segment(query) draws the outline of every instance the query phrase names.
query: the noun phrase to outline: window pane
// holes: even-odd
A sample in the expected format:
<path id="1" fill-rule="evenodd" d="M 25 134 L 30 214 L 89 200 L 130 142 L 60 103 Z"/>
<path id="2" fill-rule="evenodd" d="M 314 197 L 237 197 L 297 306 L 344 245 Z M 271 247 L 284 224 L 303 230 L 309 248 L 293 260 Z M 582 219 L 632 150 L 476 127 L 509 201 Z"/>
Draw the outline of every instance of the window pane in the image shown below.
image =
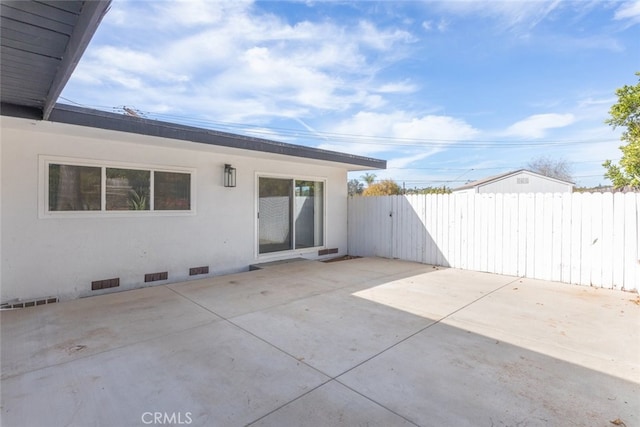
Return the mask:
<path id="1" fill-rule="evenodd" d="M 106 210 L 149 210 L 150 178 L 150 171 L 145 170 L 106 168 Z"/>
<path id="2" fill-rule="evenodd" d="M 323 182 L 307 181 L 296 181 L 295 190 L 295 249 L 322 246 L 324 230 L 323 231 L 324 195 Z"/>
<path id="3" fill-rule="evenodd" d="M 190 198 L 191 184 L 191 175 L 187 173 L 154 172 L 154 210 L 191 210 Z"/>
<path id="4" fill-rule="evenodd" d="M 265 178 L 259 178 L 259 253 L 268 253 L 292 249 L 291 199 L 292 191 L 292 180 L 285 179 Z"/>
<path id="5" fill-rule="evenodd" d="M 49 211 L 97 211 L 101 210 L 101 167 L 95 167 L 75 166 L 71 165 L 49 164 Z"/>

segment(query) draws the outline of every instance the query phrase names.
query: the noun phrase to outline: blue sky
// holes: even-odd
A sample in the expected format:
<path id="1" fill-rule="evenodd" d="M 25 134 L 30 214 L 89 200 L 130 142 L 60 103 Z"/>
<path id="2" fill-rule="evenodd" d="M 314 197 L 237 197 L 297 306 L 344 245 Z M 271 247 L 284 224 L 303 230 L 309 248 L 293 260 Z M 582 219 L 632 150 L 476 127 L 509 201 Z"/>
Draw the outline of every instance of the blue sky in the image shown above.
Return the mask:
<path id="1" fill-rule="evenodd" d="M 533 158 L 545 156 L 570 162 L 577 185 L 607 184 L 601 164 L 605 159 L 619 160 L 619 134 L 604 123 L 618 87 L 638 82 L 634 73 L 640 70 L 640 1 L 449 1 L 445 2 L 303 1 L 137 1 L 115 0 L 59 100 L 114 112 L 129 106 L 149 117 L 388 160 L 388 170 L 375 172 L 379 179 L 391 178 L 410 187 L 462 185 L 466 181 L 524 167 Z"/>

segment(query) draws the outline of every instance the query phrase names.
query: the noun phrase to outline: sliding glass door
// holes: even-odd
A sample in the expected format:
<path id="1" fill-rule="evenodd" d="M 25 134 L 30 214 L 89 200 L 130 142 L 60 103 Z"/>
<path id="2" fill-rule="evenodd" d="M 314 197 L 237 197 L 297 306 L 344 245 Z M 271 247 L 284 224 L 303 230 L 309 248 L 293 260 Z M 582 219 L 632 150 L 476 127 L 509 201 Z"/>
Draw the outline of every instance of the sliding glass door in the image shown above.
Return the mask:
<path id="1" fill-rule="evenodd" d="M 263 254 L 298 249 L 318 247 L 324 245 L 324 182 L 318 181 L 259 177 L 259 201 L 258 205 L 259 231 L 259 253 Z"/>
<path id="2" fill-rule="evenodd" d="M 259 182 L 259 254 L 289 250 L 293 249 L 292 220 L 292 191 L 291 180 L 260 177 Z"/>
<path id="3" fill-rule="evenodd" d="M 324 233 L 323 222 L 324 198 L 323 183 L 312 181 L 295 181 L 295 249 L 322 246 Z"/>

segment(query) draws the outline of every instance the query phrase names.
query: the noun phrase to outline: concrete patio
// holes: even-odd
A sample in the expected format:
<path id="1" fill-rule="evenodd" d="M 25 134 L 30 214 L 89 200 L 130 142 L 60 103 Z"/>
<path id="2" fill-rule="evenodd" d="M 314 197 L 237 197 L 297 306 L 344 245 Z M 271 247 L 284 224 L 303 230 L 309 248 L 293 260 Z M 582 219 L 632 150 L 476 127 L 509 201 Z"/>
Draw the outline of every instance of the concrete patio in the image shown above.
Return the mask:
<path id="1" fill-rule="evenodd" d="M 355 426 L 359 425 L 480 426 L 612 426 L 611 421 L 621 421 L 628 427 L 640 425 L 640 307 L 637 294 L 430 266 L 395 260 L 366 258 L 330 263 L 303 261 L 270 266 L 256 271 L 129 291 L 1 313 L 1 426 L 137 426 L 159 424 L 206 426 Z"/>

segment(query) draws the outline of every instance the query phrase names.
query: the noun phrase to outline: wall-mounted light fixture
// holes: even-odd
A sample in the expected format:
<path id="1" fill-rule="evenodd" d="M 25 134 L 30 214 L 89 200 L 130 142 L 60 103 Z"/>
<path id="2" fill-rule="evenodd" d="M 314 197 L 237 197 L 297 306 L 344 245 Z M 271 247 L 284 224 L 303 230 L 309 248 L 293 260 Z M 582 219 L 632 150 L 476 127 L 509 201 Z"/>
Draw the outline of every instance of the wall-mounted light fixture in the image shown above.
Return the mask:
<path id="1" fill-rule="evenodd" d="M 236 187 L 236 168 L 233 167 L 229 164 L 225 164 L 224 171 L 224 187 Z"/>

